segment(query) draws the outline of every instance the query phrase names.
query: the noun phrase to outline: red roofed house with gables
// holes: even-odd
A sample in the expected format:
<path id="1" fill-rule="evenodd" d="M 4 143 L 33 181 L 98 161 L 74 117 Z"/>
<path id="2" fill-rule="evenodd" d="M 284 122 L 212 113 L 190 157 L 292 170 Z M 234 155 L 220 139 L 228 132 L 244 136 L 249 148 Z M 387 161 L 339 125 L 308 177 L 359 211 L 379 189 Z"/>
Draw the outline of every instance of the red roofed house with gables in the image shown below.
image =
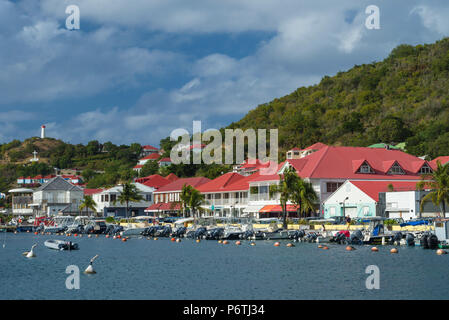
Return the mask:
<path id="1" fill-rule="evenodd" d="M 433 169 L 431 163 L 399 150 L 393 150 L 359 147 L 343 147 L 325 146 L 299 159 L 287 159 L 281 166 L 277 174 L 282 174 L 287 167 L 293 167 L 301 178 L 311 182 L 320 200 L 319 207 L 322 215 L 323 202 L 347 180 L 372 181 L 408 181 L 417 182 L 423 173 L 430 173 Z M 250 186 L 258 193 L 250 194 L 250 205 L 275 204 L 267 196 L 269 185 L 278 183 L 279 179 L 278 175 L 262 176 L 250 182 Z"/>
<path id="2" fill-rule="evenodd" d="M 181 211 L 180 200 L 180 195 L 183 185 L 190 185 L 196 189 L 203 184 L 211 180 L 203 177 L 194 177 L 192 178 L 179 178 L 176 180 L 161 187 L 154 192 L 154 204 L 147 208 L 144 212 L 160 215 L 160 214 L 179 215 Z"/>

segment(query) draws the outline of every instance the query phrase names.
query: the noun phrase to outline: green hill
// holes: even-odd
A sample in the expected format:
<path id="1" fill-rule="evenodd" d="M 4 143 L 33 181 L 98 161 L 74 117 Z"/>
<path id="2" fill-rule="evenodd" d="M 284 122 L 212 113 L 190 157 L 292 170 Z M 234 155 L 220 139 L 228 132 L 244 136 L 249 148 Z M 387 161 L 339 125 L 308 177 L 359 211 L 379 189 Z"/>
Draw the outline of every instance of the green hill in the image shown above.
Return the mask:
<path id="1" fill-rule="evenodd" d="M 355 66 L 348 71 L 339 73 L 333 77 L 325 76 L 317 85 L 299 88 L 291 94 L 259 106 L 251 111 L 239 121 L 231 124 L 228 128 L 279 128 L 279 147 L 282 152 L 294 147 L 304 147 L 319 141 L 327 144 L 357 146 L 366 146 L 379 142 L 392 143 L 405 141 L 407 151 L 416 155 L 428 155 L 433 158 L 440 155 L 449 155 L 449 37 L 434 44 L 413 46 L 401 45 L 394 49 L 385 61 Z"/>

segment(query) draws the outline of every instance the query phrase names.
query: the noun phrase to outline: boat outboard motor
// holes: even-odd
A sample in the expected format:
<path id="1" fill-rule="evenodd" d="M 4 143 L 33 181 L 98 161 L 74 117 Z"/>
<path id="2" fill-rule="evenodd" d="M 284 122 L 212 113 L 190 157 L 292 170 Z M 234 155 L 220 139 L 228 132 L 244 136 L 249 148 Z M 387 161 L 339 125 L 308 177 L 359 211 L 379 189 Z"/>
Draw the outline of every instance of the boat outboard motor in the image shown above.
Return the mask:
<path id="1" fill-rule="evenodd" d="M 311 242 L 309 243 L 313 242 L 316 242 L 317 236 L 317 234 L 315 233 L 309 233 L 306 237 L 306 241 Z"/>
<path id="2" fill-rule="evenodd" d="M 198 239 L 202 238 L 202 236 L 206 234 L 207 229 L 203 227 L 201 227 L 197 229 L 194 234 L 194 239 Z"/>
<path id="3" fill-rule="evenodd" d="M 390 242 L 392 244 L 398 243 L 398 245 L 403 237 L 402 233 L 401 232 L 397 232 L 391 239 Z"/>
<path id="4" fill-rule="evenodd" d="M 423 234 L 420 240 L 420 244 L 423 249 L 429 249 L 428 240 L 428 234 L 426 233 L 424 234 Z"/>
<path id="5" fill-rule="evenodd" d="M 436 249 L 438 246 L 439 241 L 438 240 L 437 236 L 434 234 L 430 234 L 427 238 L 428 245 L 429 249 Z"/>
<path id="6" fill-rule="evenodd" d="M 178 238 L 182 236 L 184 234 L 185 234 L 187 228 L 185 227 L 181 227 L 179 228 L 172 233 L 173 238 L 174 237 L 178 237 Z"/>
<path id="7" fill-rule="evenodd" d="M 411 233 L 407 233 L 406 238 L 406 242 L 407 246 L 415 246 L 415 238 L 413 234 Z"/>
<path id="8" fill-rule="evenodd" d="M 359 244 L 359 245 L 363 244 L 363 235 L 361 231 L 360 230 L 356 230 L 353 234 L 350 235 L 350 243 L 353 244 Z"/>
<path id="9" fill-rule="evenodd" d="M 244 233 L 239 236 L 241 240 L 242 239 L 247 240 L 251 239 L 254 235 L 254 231 L 250 230 L 246 230 Z"/>

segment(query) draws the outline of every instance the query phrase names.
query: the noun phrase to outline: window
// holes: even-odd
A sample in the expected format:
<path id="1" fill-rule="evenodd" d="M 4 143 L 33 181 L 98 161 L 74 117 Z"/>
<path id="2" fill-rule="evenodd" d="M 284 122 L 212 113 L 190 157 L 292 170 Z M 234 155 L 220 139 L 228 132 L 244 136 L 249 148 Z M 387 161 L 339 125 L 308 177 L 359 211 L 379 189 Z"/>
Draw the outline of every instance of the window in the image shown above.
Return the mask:
<path id="1" fill-rule="evenodd" d="M 336 191 L 343 183 L 339 182 L 327 182 L 326 184 L 326 188 L 328 193 L 332 193 Z"/>
<path id="2" fill-rule="evenodd" d="M 111 202 L 112 202 L 116 201 L 116 195 L 114 194 L 113 193 L 110 197 Z"/>
<path id="3" fill-rule="evenodd" d="M 364 206 L 363 209 L 363 216 L 368 216 L 369 214 L 370 208 L 368 206 Z"/>
<path id="4" fill-rule="evenodd" d="M 364 162 L 360 167 L 358 171 L 358 173 L 374 173 L 374 172 L 367 162 Z"/>
<path id="5" fill-rule="evenodd" d="M 396 162 L 390 169 L 388 172 L 388 174 L 393 174 L 391 175 L 400 174 L 405 174 L 405 173 L 398 163 Z"/>
<path id="6" fill-rule="evenodd" d="M 427 163 L 425 163 L 421 168 L 419 171 L 420 174 L 427 174 L 432 173 L 432 169 L 429 167 Z"/>

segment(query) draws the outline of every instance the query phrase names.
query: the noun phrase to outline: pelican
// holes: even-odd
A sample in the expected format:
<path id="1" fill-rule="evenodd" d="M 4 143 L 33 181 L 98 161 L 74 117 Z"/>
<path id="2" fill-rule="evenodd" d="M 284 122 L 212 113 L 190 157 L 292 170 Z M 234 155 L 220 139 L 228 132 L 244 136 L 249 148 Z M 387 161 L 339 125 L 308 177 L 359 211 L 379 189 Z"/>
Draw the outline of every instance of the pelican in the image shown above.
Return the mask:
<path id="1" fill-rule="evenodd" d="M 94 256 L 90 261 L 89 266 L 85 269 L 84 273 L 89 274 L 95 274 L 96 272 L 93 268 L 93 263 L 96 258 L 98 258 L 98 255 Z"/>
<path id="2" fill-rule="evenodd" d="M 28 252 L 24 252 L 23 255 L 24 255 L 28 258 L 32 258 L 36 257 L 35 252 L 34 254 L 34 249 L 37 245 L 38 244 L 34 244 L 31 248 L 32 249 Z"/>

